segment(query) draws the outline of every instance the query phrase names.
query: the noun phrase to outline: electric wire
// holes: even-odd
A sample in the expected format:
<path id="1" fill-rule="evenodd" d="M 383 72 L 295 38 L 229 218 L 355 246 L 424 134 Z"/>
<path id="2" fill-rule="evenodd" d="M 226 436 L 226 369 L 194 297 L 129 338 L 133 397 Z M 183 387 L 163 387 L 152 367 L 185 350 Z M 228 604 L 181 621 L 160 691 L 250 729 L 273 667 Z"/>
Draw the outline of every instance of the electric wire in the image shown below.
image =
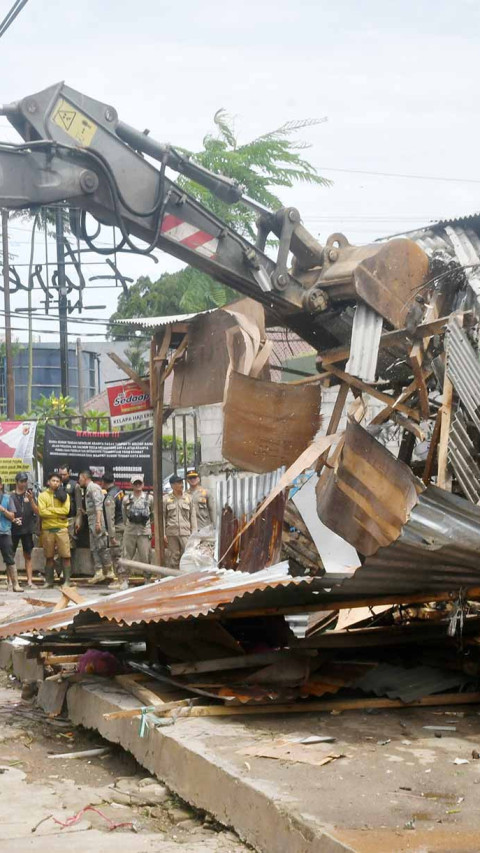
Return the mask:
<path id="1" fill-rule="evenodd" d="M 26 5 L 29 0 L 16 0 L 16 1 L 11 8 L 5 17 L 0 23 L 0 38 L 3 36 L 19 14 Z"/>

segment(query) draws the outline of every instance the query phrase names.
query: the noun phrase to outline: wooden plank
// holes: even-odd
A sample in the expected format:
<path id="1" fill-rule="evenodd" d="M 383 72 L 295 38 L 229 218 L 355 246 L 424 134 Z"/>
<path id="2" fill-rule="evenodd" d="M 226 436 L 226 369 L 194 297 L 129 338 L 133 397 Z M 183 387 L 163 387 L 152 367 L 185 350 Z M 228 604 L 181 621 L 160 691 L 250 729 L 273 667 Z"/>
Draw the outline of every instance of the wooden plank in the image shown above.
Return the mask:
<path id="1" fill-rule="evenodd" d="M 438 410 L 431 438 L 423 475 L 422 479 L 425 485 L 428 486 L 430 482 L 433 471 L 435 455 L 440 435 L 442 416 L 442 410 Z"/>
<path id="2" fill-rule="evenodd" d="M 419 397 L 419 404 L 420 412 L 423 418 L 428 418 L 430 413 L 430 408 L 428 392 L 425 380 L 425 375 L 423 369 L 423 364 L 424 350 L 420 345 L 416 344 L 413 348 L 409 356 L 409 362 L 412 368 L 417 385 Z"/>
<path id="3" fill-rule="evenodd" d="M 170 665 L 170 671 L 173 676 L 183 675 L 187 674 L 229 670 L 261 666 L 266 666 L 270 664 L 289 659 L 293 656 L 298 657 L 298 651 L 294 652 L 290 651 L 271 651 L 273 652 L 258 653 L 211 660 L 204 660 Z"/>
<path id="4" fill-rule="evenodd" d="M 438 461 L 437 486 L 447 491 L 451 491 L 451 478 L 448 472 L 448 442 L 452 416 L 453 392 L 453 385 L 448 375 L 445 367 L 442 401 L 442 405 L 440 411 L 440 434 L 438 448 Z"/>
<path id="5" fill-rule="evenodd" d="M 329 610 L 339 610 L 347 608 L 361 607 L 386 604 L 404 604 L 423 603 L 432 601 L 454 601 L 458 599 L 458 590 L 439 593 L 425 592 L 405 595 L 398 593 L 381 596 L 370 595 L 366 598 L 357 598 L 338 600 L 331 600 L 332 594 L 325 595 L 318 604 L 267 608 L 252 610 L 247 609 L 225 614 L 227 619 L 246 618 L 254 616 L 292 615 L 300 613 L 321 611 L 328 607 Z M 480 600 L 480 587 L 472 587 L 463 591 L 466 600 Z M 208 618 L 217 619 L 213 616 Z"/>
<path id="6" fill-rule="evenodd" d="M 64 664 L 73 663 L 77 663 L 81 655 L 80 654 L 64 655 L 53 655 L 47 652 L 42 652 L 40 655 L 46 665 L 53 666 L 58 666 Z"/>
<path id="7" fill-rule="evenodd" d="M 179 717 L 226 716 L 235 716 L 300 713 L 311 713 L 354 710 L 402 708 L 413 707 L 432 707 L 444 705 L 455 706 L 459 705 L 476 704 L 480 702 L 480 692 L 474 693 L 440 694 L 425 697 L 415 702 L 405 703 L 398 699 L 376 698 L 343 699 L 295 703 L 279 705 L 272 704 L 266 705 L 246 705 L 242 706 L 234 705 L 229 706 L 211 705 L 195 706 L 180 713 Z M 166 716 L 172 716 L 170 711 Z"/>
<path id="8" fill-rule="evenodd" d="M 401 412 L 414 420 L 419 420 L 419 415 L 418 411 L 410 408 L 399 402 L 389 395 L 377 390 L 376 388 L 341 370 L 333 366 L 330 366 L 330 372 L 346 383 L 362 392 L 374 397 L 389 406 L 394 407 Z"/>
<path id="9" fill-rule="evenodd" d="M 339 387 L 333 410 L 330 419 L 327 429 L 326 434 L 329 435 L 336 433 L 342 416 L 349 390 L 349 387 L 347 383 L 342 383 Z M 318 458 L 316 468 L 317 474 L 321 471 L 328 457 L 330 451 L 327 450 Z"/>
<path id="10" fill-rule="evenodd" d="M 119 684 L 126 690 L 134 696 L 146 706 L 160 707 L 164 705 L 163 701 L 158 695 L 148 688 L 139 683 L 136 679 L 132 678 L 128 673 L 127 675 L 119 675 L 115 676 L 115 681 Z"/>
<path id="11" fill-rule="evenodd" d="M 143 711 L 151 711 L 157 714 L 161 712 L 162 716 L 166 712 L 185 707 L 191 706 L 200 701 L 199 699 L 189 698 L 163 703 L 162 706 L 142 706 L 138 708 L 128 709 L 103 714 L 104 720 L 128 719 L 137 717 L 141 715 Z"/>
<path id="12" fill-rule="evenodd" d="M 403 391 L 396 399 L 393 405 L 388 405 L 377 414 L 370 422 L 372 425 L 376 424 L 380 424 L 384 422 L 388 419 L 399 403 L 403 403 L 417 391 L 417 381 L 415 378 Z"/>
<path id="13" fill-rule="evenodd" d="M 188 341 L 188 335 L 185 335 L 178 347 L 177 347 L 164 371 L 159 380 L 159 384 L 164 383 L 167 378 L 174 369 L 175 363 L 180 356 L 184 353 L 187 347 Z"/>
<path id="14" fill-rule="evenodd" d="M 145 393 L 150 394 L 150 385 L 149 381 L 144 379 L 125 362 L 114 352 L 111 352 L 107 354 L 115 364 L 133 381 L 139 385 Z"/>
<path id="15" fill-rule="evenodd" d="M 70 601 L 76 604 L 81 604 L 85 601 L 85 597 L 80 594 L 76 588 L 70 586 L 62 587 L 62 594 L 66 596 Z"/>
<path id="16" fill-rule="evenodd" d="M 430 320 L 418 326 L 416 332 L 416 337 L 422 338 L 443 332 L 450 318 L 449 316 L 439 318 Z M 384 348 L 401 344 L 410 344 L 411 337 L 405 328 L 389 332 L 383 333 L 380 339 L 379 347 Z M 328 365 L 342 361 L 347 360 L 350 354 L 350 346 L 346 347 L 339 347 L 319 355 L 318 359 L 324 365 Z M 467 311 L 463 313 L 463 317 L 467 318 L 472 315 L 473 311 Z"/>
<path id="17" fill-rule="evenodd" d="M 164 383 L 159 378 L 164 370 L 166 357 L 171 341 L 172 329 L 168 325 L 164 330 L 161 338 L 155 336 L 156 353 L 151 352 L 150 373 L 154 376 L 155 398 L 152 402 L 153 414 L 153 487 L 154 504 L 153 505 L 155 532 L 155 560 L 158 565 L 163 565 L 165 556 L 163 506 L 162 496 L 163 492 L 163 433 Z"/>

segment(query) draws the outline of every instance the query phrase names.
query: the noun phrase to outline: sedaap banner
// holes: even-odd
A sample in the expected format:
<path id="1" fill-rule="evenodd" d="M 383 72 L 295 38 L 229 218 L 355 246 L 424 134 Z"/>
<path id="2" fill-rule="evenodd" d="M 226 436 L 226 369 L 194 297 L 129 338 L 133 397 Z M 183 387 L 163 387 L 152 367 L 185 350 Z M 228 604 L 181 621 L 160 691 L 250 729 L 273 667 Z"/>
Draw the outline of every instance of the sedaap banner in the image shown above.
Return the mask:
<path id="1" fill-rule="evenodd" d="M 35 439 L 37 423 L 33 421 L 0 421 L 0 476 L 5 483 L 13 483 L 16 473 L 23 471 L 32 472 L 35 444 Z"/>
<path id="2" fill-rule="evenodd" d="M 153 468 L 152 464 L 153 442 L 153 429 L 149 428 L 127 432 L 88 432 L 71 430 L 48 423 L 45 429 L 43 464 L 45 478 L 52 471 L 58 470 L 59 466 L 66 463 L 70 466 L 75 477 L 84 469 L 90 469 L 94 478 L 101 478 L 106 470 L 113 472 L 115 483 L 122 488 L 131 488 L 131 478 L 133 474 L 143 473 L 145 488 L 153 488 Z"/>
<path id="3" fill-rule="evenodd" d="M 137 384 L 131 381 L 110 385 L 107 389 L 111 422 L 113 427 L 134 423 L 139 423 L 147 421 L 151 418 L 153 413 L 149 394 Z"/>

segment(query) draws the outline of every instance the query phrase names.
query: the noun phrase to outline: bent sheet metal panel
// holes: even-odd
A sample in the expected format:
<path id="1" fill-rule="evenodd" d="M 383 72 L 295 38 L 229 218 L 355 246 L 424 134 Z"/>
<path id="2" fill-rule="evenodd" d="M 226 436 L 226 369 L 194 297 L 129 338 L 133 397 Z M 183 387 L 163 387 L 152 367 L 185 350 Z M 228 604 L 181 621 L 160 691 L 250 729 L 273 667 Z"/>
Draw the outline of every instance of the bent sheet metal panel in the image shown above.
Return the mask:
<path id="1" fill-rule="evenodd" d="M 82 618 L 82 614 L 92 614 L 111 621 L 121 626 L 190 618 L 254 608 L 273 608 L 293 605 L 307 608 L 317 603 L 319 594 L 323 588 L 321 578 L 292 578 L 288 573 L 288 564 L 283 562 L 253 575 L 236 571 L 220 570 L 209 570 L 196 572 L 150 584 L 139 588 L 113 594 L 107 598 L 97 599 L 74 606 L 65 611 L 30 617 L 0 625 L 0 638 L 27 633 L 45 633 L 67 629 Z"/>
<path id="2" fill-rule="evenodd" d="M 321 398 L 319 385 L 296 385 L 259 380 L 233 371 L 230 376 L 224 407 L 224 429 L 222 453 L 224 457 L 241 469 L 261 473 L 271 471 L 283 465 L 290 466 L 313 439 L 320 425 L 320 404 Z"/>
<path id="3" fill-rule="evenodd" d="M 373 555 L 379 548 L 389 545 L 399 537 L 401 531 L 418 499 L 418 493 L 422 487 L 407 465 L 397 460 L 364 429 L 355 422 L 349 422 L 345 434 L 345 439 L 341 454 L 334 468 L 324 472 L 317 485 L 317 508 L 320 519 L 328 527 L 352 545 L 363 555 Z"/>
<path id="4" fill-rule="evenodd" d="M 397 541 L 388 547 L 379 549 L 376 553 L 367 557 L 354 576 L 332 590 L 332 594 L 358 596 L 423 593 L 458 590 L 480 585 L 480 508 L 461 497 L 454 495 L 434 486 L 429 486 L 421 495 Z"/>

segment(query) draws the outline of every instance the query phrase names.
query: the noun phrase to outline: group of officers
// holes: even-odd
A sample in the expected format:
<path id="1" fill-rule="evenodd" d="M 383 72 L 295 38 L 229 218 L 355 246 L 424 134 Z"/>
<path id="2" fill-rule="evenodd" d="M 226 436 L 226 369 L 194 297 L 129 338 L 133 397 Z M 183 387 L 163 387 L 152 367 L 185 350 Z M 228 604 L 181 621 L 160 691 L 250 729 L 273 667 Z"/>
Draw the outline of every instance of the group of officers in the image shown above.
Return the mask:
<path id="1" fill-rule="evenodd" d="M 42 521 L 42 543 L 46 560 L 45 583 L 48 588 L 54 585 L 55 557 L 61 559 L 64 585 L 70 583 L 71 561 L 83 523 L 87 520 L 91 555 L 95 573 L 88 582 L 93 585 L 108 582 L 108 589 L 127 590 L 130 573 L 128 567 L 120 563 L 120 558 L 147 564 L 151 563 L 151 551 L 153 508 L 153 495 L 145 491 L 143 475 L 139 473 L 131 476 L 131 490 L 126 492 L 114 483 L 113 473 L 106 471 L 100 481 L 94 481 L 90 470 L 86 469 L 79 473 L 78 481 L 73 478 L 69 465 L 65 464 L 47 476 L 47 489 L 39 495 L 37 511 Z M 197 529 L 214 524 L 214 504 L 210 492 L 200 485 L 200 478 L 196 470 L 187 471 L 188 490 L 184 491 L 183 479 L 175 474 L 170 478 L 171 492 L 163 497 L 164 544 L 166 549 L 166 566 L 177 570 L 188 539 Z"/>

